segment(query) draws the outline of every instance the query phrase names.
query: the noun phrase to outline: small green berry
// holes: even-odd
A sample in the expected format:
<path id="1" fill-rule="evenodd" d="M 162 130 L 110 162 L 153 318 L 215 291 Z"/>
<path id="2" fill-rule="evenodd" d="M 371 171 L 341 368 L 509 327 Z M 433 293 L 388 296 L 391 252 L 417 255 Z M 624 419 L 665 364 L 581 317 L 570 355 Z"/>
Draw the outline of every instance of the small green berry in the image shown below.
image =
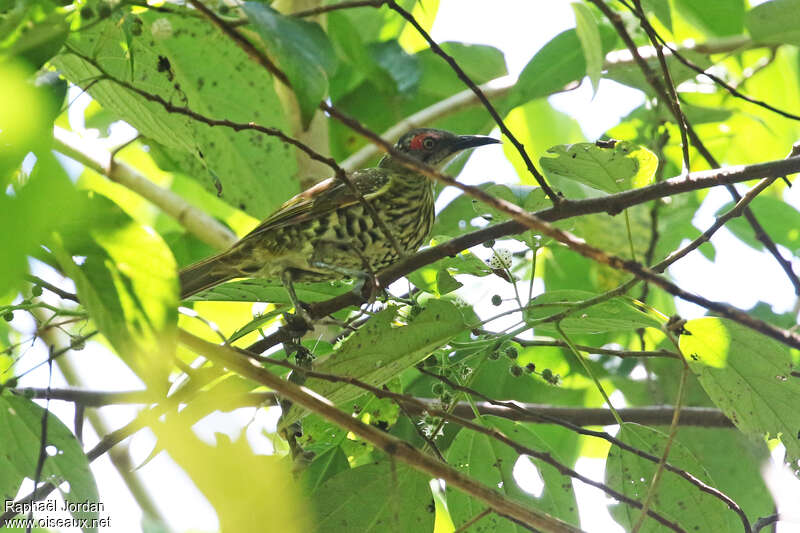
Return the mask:
<path id="1" fill-rule="evenodd" d="M 524 367 L 526 372 L 530 374 L 534 373 L 536 368 L 534 363 L 529 363 Z"/>
<path id="2" fill-rule="evenodd" d="M 493 239 L 489 239 L 491 240 L 486 241 L 483 243 L 482 244 L 484 247 L 489 248 L 493 247 L 495 244 L 495 240 Z"/>
<path id="3" fill-rule="evenodd" d="M 517 365 L 513 365 L 509 367 L 509 371 L 513 377 L 520 377 L 523 373 L 523 368 Z"/>
<path id="4" fill-rule="evenodd" d="M 506 356 L 510 359 L 514 360 L 517 359 L 518 355 L 518 350 L 513 346 L 510 346 L 506 347 L 504 352 Z"/>
<path id="5" fill-rule="evenodd" d="M 38 297 L 42 295 L 43 291 L 42 287 L 38 285 L 34 285 L 31 289 L 31 293 L 34 297 Z"/>
<path id="6" fill-rule="evenodd" d="M 549 382 L 553 379 L 553 374 L 551 369 L 546 368 L 542 371 L 541 375 L 543 379 Z"/>
<path id="7" fill-rule="evenodd" d="M 98 8 L 98 13 L 100 18 L 106 18 L 110 16 L 111 16 L 112 12 L 110 5 L 103 3 Z"/>
<path id="8" fill-rule="evenodd" d="M 80 14 L 83 19 L 88 20 L 94 17 L 94 11 L 91 7 L 87 6 L 85 6 L 80 10 Z"/>
<path id="9" fill-rule="evenodd" d="M 500 358 L 500 354 L 499 351 L 495 350 L 490 352 L 489 352 L 487 356 L 489 360 L 497 360 Z"/>
<path id="10" fill-rule="evenodd" d="M 500 306 L 502 302 L 502 298 L 498 294 L 494 294 L 491 299 L 491 303 L 495 306 Z"/>
<path id="11" fill-rule="evenodd" d="M 443 404 L 449 404 L 452 402 L 453 398 L 452 393 L 446 391 L 438 397 Z"/>
<path id="12" fill-rule="evenodd" d="M 7 322 L 13 321 L 14 315 L 12 311 L 8 311 L 3 315 L 3 319 Z"/>

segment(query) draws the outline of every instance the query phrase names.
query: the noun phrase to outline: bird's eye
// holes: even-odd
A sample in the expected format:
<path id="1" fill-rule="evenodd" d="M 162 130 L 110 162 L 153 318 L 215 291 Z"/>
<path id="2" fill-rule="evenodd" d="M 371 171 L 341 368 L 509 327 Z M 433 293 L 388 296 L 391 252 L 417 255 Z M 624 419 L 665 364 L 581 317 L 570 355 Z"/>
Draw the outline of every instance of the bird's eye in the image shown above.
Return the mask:
<path id="1" fill-rule="evenodd" d="M 426 150 L 432 150 L 435 144 L 435 140 L 434 139 L 430 137 L 425 137 L 422 142 L 423 146 Z"/>

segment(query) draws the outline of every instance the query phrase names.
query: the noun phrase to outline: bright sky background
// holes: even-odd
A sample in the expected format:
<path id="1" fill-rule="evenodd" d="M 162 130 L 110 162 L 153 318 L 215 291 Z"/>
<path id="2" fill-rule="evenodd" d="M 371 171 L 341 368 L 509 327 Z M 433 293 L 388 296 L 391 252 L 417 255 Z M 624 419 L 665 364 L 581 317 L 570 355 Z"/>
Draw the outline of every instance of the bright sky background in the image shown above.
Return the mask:
<path id="1" fill-rule="evenodd" d="M 442 0 L 432 34 L 437 41 L 459 41 L 492 45 L 504 51 L 510 75 L 516 77 L 535 52 L 555 35 L 575 24 L 570 2 L 515 0 Z M 759 300 L 771 302 L 776 312 L 784 312 L 794 305 L 792 290 L 775 261 L 742 245 L 723 229 L 715 238 L 717 258 L 714 264 L 695 252 L 670 270 L 683 287 L 746 309 Z M 145 484 L 175 531 L 215 531 L 217 522 L 213 511 L 183 472 L 162 453 L 138 471 Z M 588 140 L 594 140 L 644 100 L 640 92 L 604 80 L 594 98 L 588 83 L 576 90 L 554 96 L 550 100 L 553 105 L 579 122 Z M 104 515 L 111 516 L 112 531 L 123 533 L 140 531 L 141 514 L 107 458 L 103 456 L 92 464 L 106 509 Z M 80 354 L 80 368 L 94 368 L 92 375 L 85 376 L 87 388 L 105 390 L 141 389 L 142 383 L 113 357 L 109 357 L 102 348 L 91 343 Z M 243 409 L 234 413 L 213 415 L 201 431 L 208 442 L 214 442 L 209 429 L 231 428 L 231 432 L 256 417 L 248 429 L 248 437 L 258 450 L 269 451 L 272 445 L 258 434 L 263 427 L 275 427 L 275 411 Z M 499 182 L 517 182 L 518 177 L 498 147 L 486 147 L 468 163 L 460 179 L 471 184 L 486 181 L 488 176 Z M 576 483 L 575 487 L 581 507 L 581 527 L 589 533 L 614 533 L 623 530 L 610 519 L 605 507 L 606 500 L 598 491 Z M 701 230 L 710 224 L 715 210 L 729 200 L 722 191 L 711 194 L 694 221 Z M 134 462 L 138 464 L 150 454 L 154 441 L 149 432 L 141 432 L 130 441 Z M 101 411 L 115 429 L 135 415 L 134 407 L 118 406 Z M 602 481 L 602 460 L 581 459 L 577 470 Z M 784 474 L 779 490 L 785 496 L 800 494 L 800 482 Z M 22 379 L 20 386 L 40 386 L 47 381 L 47 371 L 43 368 Z M 70 426 L 73 416 L 72 407 L 62 402 L 51 402 L 51 409 Z M 705 312 L 690 304 L 680 304 L 679 310 L 685 318 L 700 316 Z M 26 362 L 45 360 L 46 352 L 41 345 L 26 356 Z M 34 324 L 18 314 L 13 326 L 33 332 Z M 771 284 L 754 288 L 741 283 L 743 279 L 769 280 Z M 87 423 L 85 433 L 86 442 L 92 446 L 97 440 Z M 787 199 L 800 206 L 800 192 L 796 186 Z M 55 372 L 53 386 L 65 386 L 64 380 Z M 20 493 L 26 494 L 32 487 L 26 484 Z M 789 533 L 788 525 L 778 531 Z"/>

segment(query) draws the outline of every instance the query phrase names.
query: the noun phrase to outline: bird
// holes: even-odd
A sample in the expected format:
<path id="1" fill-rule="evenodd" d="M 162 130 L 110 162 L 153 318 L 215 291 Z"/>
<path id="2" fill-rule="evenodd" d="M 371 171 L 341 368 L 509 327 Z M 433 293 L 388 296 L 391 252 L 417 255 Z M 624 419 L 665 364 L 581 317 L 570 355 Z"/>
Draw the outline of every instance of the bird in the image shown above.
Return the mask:
<path id="1" fill-rule="evenodd" d="M 383 223 L 376 222 L 352 187 L 335 177 L 324 180 L 290 199 L 226 251 L 186 267 L 179 272 L 182 300 L 234 278 L 267 278 L 281 281 L 297 313 L 303 313 L 292 283 L 340 280 L 347 278 L 366 279 L 418 249 L 429 237 L 435 219 L 433 182 L 425 176 L 405 166 L 387 153 L 375 167 L 356 170 L 349 175 L 349 180 L 361 196 L 372 205 Z M 458 152 L 501 141 L 484 135 L 459 135 L 439 129 L 415 128 L 401 136 L 395 146 L 395 151 L 440 170 Z M 394 236 L 393 240 L 385 235 L 384 228 Z"/>

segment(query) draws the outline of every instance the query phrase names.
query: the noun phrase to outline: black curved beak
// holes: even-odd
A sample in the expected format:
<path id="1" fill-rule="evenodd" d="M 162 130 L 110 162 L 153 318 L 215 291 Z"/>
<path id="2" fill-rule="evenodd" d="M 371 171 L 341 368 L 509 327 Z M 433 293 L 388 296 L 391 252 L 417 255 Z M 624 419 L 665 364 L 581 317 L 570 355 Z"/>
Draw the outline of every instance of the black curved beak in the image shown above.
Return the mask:
<path id="1" fill-rule="evenodd" d="M 463 135 L 457 137 L 451 148 L 452 152 L 450 153 L 455 153 L 464 150 L 485 145 L 500 143 L 501 141 L 488 136 L 478 135 Z"/>

